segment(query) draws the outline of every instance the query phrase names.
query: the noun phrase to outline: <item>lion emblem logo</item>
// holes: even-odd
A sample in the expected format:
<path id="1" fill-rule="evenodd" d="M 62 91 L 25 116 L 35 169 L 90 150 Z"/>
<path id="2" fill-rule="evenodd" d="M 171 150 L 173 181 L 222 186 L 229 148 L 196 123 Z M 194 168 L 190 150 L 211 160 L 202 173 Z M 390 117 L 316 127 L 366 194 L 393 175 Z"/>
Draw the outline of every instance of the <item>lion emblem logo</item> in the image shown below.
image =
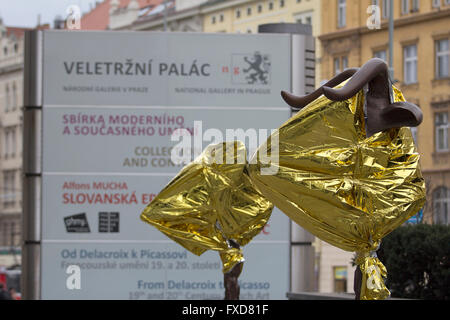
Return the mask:
<path id="1" fill-rule="evenodd" d="M 233 83 L 239 84 L 262 85 L 266 85 L 270 84 L 270 71 L 271 65 L 270 56 L 261 54 L 261 53 L 257 51 L 252 54 L 233 54 Z"/>

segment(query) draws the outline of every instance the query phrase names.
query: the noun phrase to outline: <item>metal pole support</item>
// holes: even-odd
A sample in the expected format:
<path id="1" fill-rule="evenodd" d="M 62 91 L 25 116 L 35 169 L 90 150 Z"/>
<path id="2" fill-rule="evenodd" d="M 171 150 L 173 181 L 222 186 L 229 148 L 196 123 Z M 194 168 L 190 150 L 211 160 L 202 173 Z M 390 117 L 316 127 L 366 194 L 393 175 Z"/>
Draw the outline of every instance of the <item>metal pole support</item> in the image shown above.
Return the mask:
<path id="1" fill-rule="evenodd" d="M 23 232 L 22 255 L 22 293 L 23 299 L 40 299 L 40 283 L 41 231 L 41 171 L 42 147 L 41 143 L 42 139 L 42 79 L 43 35 L 42 31 L 33 30 L 25 33 L 24 78 L 24 105 L 23 116 L 24 120 L 23 145 L 23 197 L 22 228 Z"/>

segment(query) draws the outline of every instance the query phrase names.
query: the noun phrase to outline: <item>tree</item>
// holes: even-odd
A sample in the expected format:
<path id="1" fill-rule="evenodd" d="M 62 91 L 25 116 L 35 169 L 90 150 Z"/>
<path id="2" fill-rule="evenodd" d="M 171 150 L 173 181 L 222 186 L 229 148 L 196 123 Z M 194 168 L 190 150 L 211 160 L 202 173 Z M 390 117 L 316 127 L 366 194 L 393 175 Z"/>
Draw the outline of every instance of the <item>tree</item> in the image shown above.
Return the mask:
<path id="1" fill-rule="evenodd" d="M 439 225 L 419 224 L 417 225 L 408 225 L 400 227 L 384 238 L 377 254 L 380 259 L 386 267 L 388 271 L 386 284 L 390 291 L 392 297 L 398 297 L 416 299 L 439 299 L 450 300 L 450 263 L 449 259 L 450 251 L 450 226 L 446 225 Z"/>

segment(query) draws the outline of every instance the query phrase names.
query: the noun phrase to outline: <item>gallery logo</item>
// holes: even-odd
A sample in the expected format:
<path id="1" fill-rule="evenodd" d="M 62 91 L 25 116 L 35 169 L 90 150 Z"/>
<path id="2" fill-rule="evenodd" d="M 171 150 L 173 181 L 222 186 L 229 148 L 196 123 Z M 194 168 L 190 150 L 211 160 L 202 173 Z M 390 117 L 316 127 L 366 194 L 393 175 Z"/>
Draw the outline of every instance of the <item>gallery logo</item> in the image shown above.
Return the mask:
<path id="1" fill-rule="evenodd" d="M 98 217 L 98 231 L 101 233 L 118 233 L 119 231 L 119 223 L 120 221 L 119 216 L 119 212 L 99 212 Z"/>
<path id="2" fill-rule="evenodd" d="M 66 231 L 72 233 L 89 233 L 90 231 L 89 225 L 87 219 L 86 213 L 79 213 L 81 214 L 77 214 L 69 216 L 64 218 L 64 222 L 66 227 Z"/>
<path id="3" fill-rule="evenodd" d="M 270 84 L 271 68 L 271 60 L 269 55 L 261 53 L 257 51 L 252 54 L 232 54 L 232 80 L 233 84 L 247 84 L 266 85 Z"/>

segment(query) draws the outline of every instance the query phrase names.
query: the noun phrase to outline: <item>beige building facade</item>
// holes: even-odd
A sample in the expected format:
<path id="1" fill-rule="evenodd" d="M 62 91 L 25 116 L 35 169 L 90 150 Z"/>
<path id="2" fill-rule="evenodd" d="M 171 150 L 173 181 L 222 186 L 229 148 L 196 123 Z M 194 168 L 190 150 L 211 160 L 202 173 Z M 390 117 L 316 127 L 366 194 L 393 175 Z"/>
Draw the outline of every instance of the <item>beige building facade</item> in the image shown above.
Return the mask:
<path id="1" fill-rule="evenodd" d="M 6 267 L 20 263 L 22 195 L 22 141 L 23 119 L 22 115 L 23 97 L 23 57 L 24 43 L 23 39 L 24 29 L 7 27 L 0 20 L 0 266 Z"/>
<path id="2" fill-rule="evenodd" d="M 450 93 L 450 52 L 449 48 L 450 36 L 450 0 L 406 0 L 404 1 L 394 1 L 394 19 L 393 64 L 395 84 L 404 94 L 407 100 L 417 104 L 422 110 L 424 117 L 423 123 L 417 128 L 412 129 L 416 139 L 418 150 L 421 155 L 421 167 L 427 183 L 427 203 L 424 209 L 424 222 L 449 224 L 450 186 L 450 156 L 449 133 Z M 379 57 L 389 62 L 388 17 L 388 1 L 324 0 L 323 5 L 329 9 L 324 14 L 322 27 L 324 32 L 320 37 L 323 52 L 322 63 L 322 78 L 329 79 L 335 74 L 348 67 L 357 67 L 373 57 Z M 367 24 L 367 7 L 374 3 L 380 7 L 381 19 L 380 29 L 368 29 Z"/>
<path id="3" fill-rule="evenodd" d="M 355 267 L 351 264 L 353 253 L 344 251 L 325 242 L 317 239 L 314 244 L 317 256 L 316 261 L 316 267 L 318 271 L 318 278 L 317 291 L 323 293 L 353 293 L 353 284 Z"/>
<path id="4" fill-rule="evenodd" d="M 393 62 L 395 85 L 401 89 L 407 100 L 417 104 L 422 109 L 424 117 L 423 123 L 417 128 L 412 128 L 421 158 L 421 166 L 427 185 L 427 202 L 424 208 L 423 221 L 429 223 L 449 223 L 450 195 L 450 158 L 449 135 L 450 93 L 449 45 L 450 37 L 450 0 L 394 0 L 394 25 Z M 389 0 L 322 0 L 322 35 L 319 37 L 322 49 L 321 70 L 321 79 L 328 79 L 347 68 L 360 66 L 373 57 L 378 57 L 389 62 L 389 38 L 388 34 Z M 354 269 L 351 265 L 352 254 L 320 242 L 321 251 L 319 291 L 324 292 L 341 291 L 343 286 L 339 283 L 347 264 L 347 292 L 353 292 L 352 286 Z M 370 9 L 371 4 L 377 6 L 379 11 L 379 28 L 372 28 L 376 12 Z"/>

